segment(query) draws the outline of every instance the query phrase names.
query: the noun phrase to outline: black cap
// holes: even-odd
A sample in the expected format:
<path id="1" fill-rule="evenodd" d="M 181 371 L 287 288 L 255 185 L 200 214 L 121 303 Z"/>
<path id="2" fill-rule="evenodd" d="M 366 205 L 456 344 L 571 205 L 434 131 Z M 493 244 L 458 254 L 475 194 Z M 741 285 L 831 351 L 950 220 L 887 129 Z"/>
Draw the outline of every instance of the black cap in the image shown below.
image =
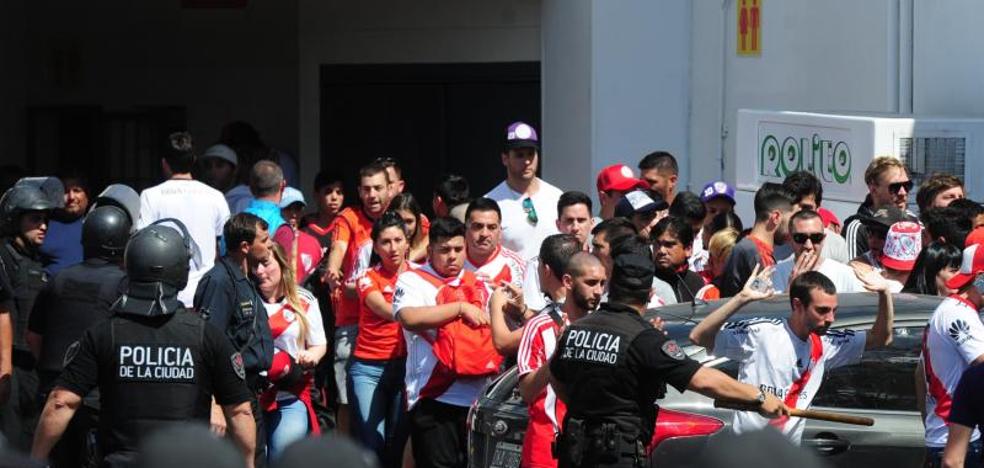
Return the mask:
<path id="1" fill-rule="evenodd" d="M 626 253 L 615 256 L 611 277 L 611 288 L 629 292 L 633 291 L 648 290 L 652 287 L 654 272 L 654 265 L 651 258 L 635 253 Z"/>
<path id="2" fill-rule="evenodd" d="M 912 221 L 911 217 L 905 212 L 894 206 L 886 206 L 876 210 L 870 215 L 862 217 L 861 220 L 866 226 L 877 229 L 888 230 L 894 224 L 901 221 Z"/>
<path id="3" fill-rule="evenodd" d="M 649 213 L 667 209 L 669 205 L 663 199 L 660 195 L 654 192 L 646 190 L 636 190 L 627 193 L 620 199 L 615 208 L 615 216 L 622 217 L 630 217 L 635 214 Z"/>

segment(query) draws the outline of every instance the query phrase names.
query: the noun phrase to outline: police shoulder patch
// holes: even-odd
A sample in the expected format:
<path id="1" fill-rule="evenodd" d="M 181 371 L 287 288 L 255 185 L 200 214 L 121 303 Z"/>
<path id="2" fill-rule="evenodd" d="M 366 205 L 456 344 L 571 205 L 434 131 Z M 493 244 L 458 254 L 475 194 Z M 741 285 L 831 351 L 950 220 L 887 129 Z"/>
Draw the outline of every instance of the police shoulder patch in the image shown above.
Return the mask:
<path id="1" fill-rule="evenodd" d="M 675 341 L 676 340 L 666 340 L 661 347 L 661 351 L 669 357 L 676 360 L 682 360 L 686 358 L 686 355 L 683 351 Z"/>
<path id="2" fill-rule="evenodd" d="M 245 370 L 244 361 L 241 353 L 237 352 L 231 355 L 230 358 L 233 369 L 239 378 L 245 380 L 246 375 Z"/>
<path id="3" fill-rule="evenodd" d="M 67 367 L 77 355 L 79 351 L 80 347 L 80 341 L 75 341 L 68 347 L 65 354 L 63 358 L 63 367 Z"/>

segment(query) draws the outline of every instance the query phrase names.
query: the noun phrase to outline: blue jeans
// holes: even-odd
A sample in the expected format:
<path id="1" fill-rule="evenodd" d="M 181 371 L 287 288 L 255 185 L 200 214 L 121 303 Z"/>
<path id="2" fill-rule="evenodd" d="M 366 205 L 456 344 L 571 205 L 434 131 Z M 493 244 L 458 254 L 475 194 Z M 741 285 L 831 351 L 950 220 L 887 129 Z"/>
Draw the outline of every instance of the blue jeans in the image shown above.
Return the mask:
<path id="1" fill-rule="evenodd" d="M 982 461 L 982 441 L 980 438 L 969 443 L 967 450 L 964 466 L 966 468 L 979 468 L 983 466 Z M 938 468 L 942 466 L 943 448 L 927 447 L 924 462 L 924 468 Z"/>
<path id="2" fill-rule="evenodd" d="M 267 443 L 268 447 L 268 460 L 275 461 L 282 454 L 285 448 L 295 441 L 303 439 L 308 433 L 309 427 L 309 416 L 305 404 L 297 398 L 278 400 L 278 408 L 274 411 L 266 412 L 265 415 L 268 431 Z"/>
<path id="3" fill-rule="evenodd" d="M 408 421 L 406 414 L 404 391 L 405 359 L 401 358 L 384 361 L 370 361 L 352 358 L 348 372 L 347 386 L 350 406 L 352 410 L 352 435 L 367 448 L 375 452 L 381 461 L 381 466 L 399 466 L 404 446 L 408 436 Z"/>

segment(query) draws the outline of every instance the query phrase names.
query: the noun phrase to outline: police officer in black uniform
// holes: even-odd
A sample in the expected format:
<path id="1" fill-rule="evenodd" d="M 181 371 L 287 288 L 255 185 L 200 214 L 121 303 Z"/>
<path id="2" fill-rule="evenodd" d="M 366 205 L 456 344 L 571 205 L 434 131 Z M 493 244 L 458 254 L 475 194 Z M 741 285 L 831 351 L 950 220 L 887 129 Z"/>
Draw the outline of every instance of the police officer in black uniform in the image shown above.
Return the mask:
<path id="1" fill-rule="evenodd" d="M 99 439 L 103 467 L 132 467 L 140 440 L 157 429 L 186 424 L 190 421 L 209 422 L 212 395 L 223 408 L 231 421 L 231 430 L 248 466 L 252 466 L 255 430 L 249 403 L 250 393 L 246 386 L 242 357 L 219 331 L 207 325 L 199 315 L 184 309 L 176 294 L 187 284 L 190 256 L 190 242 L 184 226 L 175 220 L 162 220 L 136 233 L 127 244 L 124 261 L 128 277 L 125 293 L 111 307 L 112 317 L 86 330 L 79 342 L 70 346 L 65 356 L 65 369 L 57 379 L 46 403 L 32 447 L 32 457 L 41 460 L 47 457 L 86 395 L 98 384 L 101 407 Z M 174 223 L 182 232 L 162 224 L 166 222 Z"/>
<path id="2" fill-rule="evenodd" d="M 228 251 L 200 280 L 194 298 L 194 306 L 208 322 L 224 333 L 235 348 L 241 352 L 245 363 L 247 384 L 253 393 L 252 404 L 257 432 L 256 466 L 264 466 L 266 438 L 261 411 L 258 404 L 258 396 L 268 385 L 265 376 L 272 363 L 273 355 L 273 343 L 265 307 L 261 296 L 247 275 L 251 268 L 271 254 L 272 238 L 265 221 L 251 213 L 239 213 L 230 218 L 224 226 L 223 235 Z M 213 406 L 212 421 L 213 429 L 220 433 L 224 427 L 223 415 Z"/>
<path id="3" fill-rule="evenodd" d="M 682 391 L 690 389 L 711 397 L 758 405 L 760 413 L 777 416 L 786 410 L 780 400 L 750 385 L 740 383 L 717 370 L 703 367 L 687 357 L 679 346 L 641 317 L 649 299 L 654 270 L 650 248 L 643 240 L 633 237 L 615 247 L 608 300 L 595 312 L 570 325 L 560 338 L 550 365 L 552 386 L 568 407 L 557 447 L 559 467 L 636 467 L 645 465 L 644 447 L 651 439 L 657 412 L 656 399 L 662 397 L 667 383 Z"/>
<path id="4" fill-rule="evenodd" d="M 38 178 L 34 179 L 21 179 L 0 198 L 0 215 L 4 236 L 0 245 L 0 287 L 3 291 L 4 308 L 9 312 L 12 325 L 12 348 L 10 358 L 13 368 L 9 397 L 2 410 L 3 433 L 13 447 L 25 451 L 29 449 L 39 407 L 37 398 L 38 378 L 35 369 L 35 360 L 26 341 L 27 323 L 36 298 L 48 280 L 41 261 L 39 250 L 46 234 L 48 217 L 51 211 L 63 205 L 61 182 L 54 178 Z M 6 349 L 0 356 L 0 374 L 6 374 Z M 52 188 L 57 194 L 46 192 L 45 188 Z M 9 346 L 4 338 L 3 346 Z M 47 182 L 50 186 L 42 187 Z"/>
<path id="5" fill-rule="evenodd" d="M 109 318 L 111 305 L 119 298 L 125 273 L 122 267 L 123 253 L 130 235 L 132 223 L 129 215 L 119 206 L 97 206 L 83 220 L 81 239 L 84 256 L 83 262 L 66 268 L 52 278 L 38 296 L 31 314 L 28 328 L 27 341 L 38 360 L 37 366 L 40 384 L 40 401 L 45 401 L 56 379 L 63 369 L 63 359 L 69 346 L 80 339 L 84 331 L 101 320 Z M 99 398 L 97 389 L 84 398 L 82 404 L 63 436 L 50 455 L 50 465 L 56 467 L 77 467 L 89 459 L 89 448 L 86 444 L 98 421 Z"/>

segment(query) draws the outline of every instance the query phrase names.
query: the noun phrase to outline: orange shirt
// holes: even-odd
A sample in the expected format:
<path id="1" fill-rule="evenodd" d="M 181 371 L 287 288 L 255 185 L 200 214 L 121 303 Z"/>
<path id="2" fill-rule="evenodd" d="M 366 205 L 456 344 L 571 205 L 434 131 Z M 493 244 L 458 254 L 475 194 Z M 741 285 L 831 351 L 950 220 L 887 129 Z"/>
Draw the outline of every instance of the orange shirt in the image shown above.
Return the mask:
<path id="1" fill-rule="evenodd" d="M 350 207 L 344 209 L 334 220 L 334 242 L 346 242 L 348 246 L 341 267 L 344 283 L 352 282 L 368 269 L 372 251 L 371 231 L 373 222 L 357 207 Z M 357 324 L 359 319 L 359 299 L 346 297 L 342 292 L 342 288 L 338 288 L 331 294 L 335 313 L 335 326 L 339 327 Z"/>
<path id="2" fill-rule="evenodd" d="M 396 285 L 398 273 L 391 273 L 385 270 L 380 264 L 364 272 L 357 282 L 359 301 L 359 329 L 353 354 L 356 358 L 370 360 L 387 360 L 407 356 L 401 325 L 395 321 L 382 319 L 366 305 L 366 297 L 373 292 L 380 292 L 387 303 L 391 304 Z"/>

